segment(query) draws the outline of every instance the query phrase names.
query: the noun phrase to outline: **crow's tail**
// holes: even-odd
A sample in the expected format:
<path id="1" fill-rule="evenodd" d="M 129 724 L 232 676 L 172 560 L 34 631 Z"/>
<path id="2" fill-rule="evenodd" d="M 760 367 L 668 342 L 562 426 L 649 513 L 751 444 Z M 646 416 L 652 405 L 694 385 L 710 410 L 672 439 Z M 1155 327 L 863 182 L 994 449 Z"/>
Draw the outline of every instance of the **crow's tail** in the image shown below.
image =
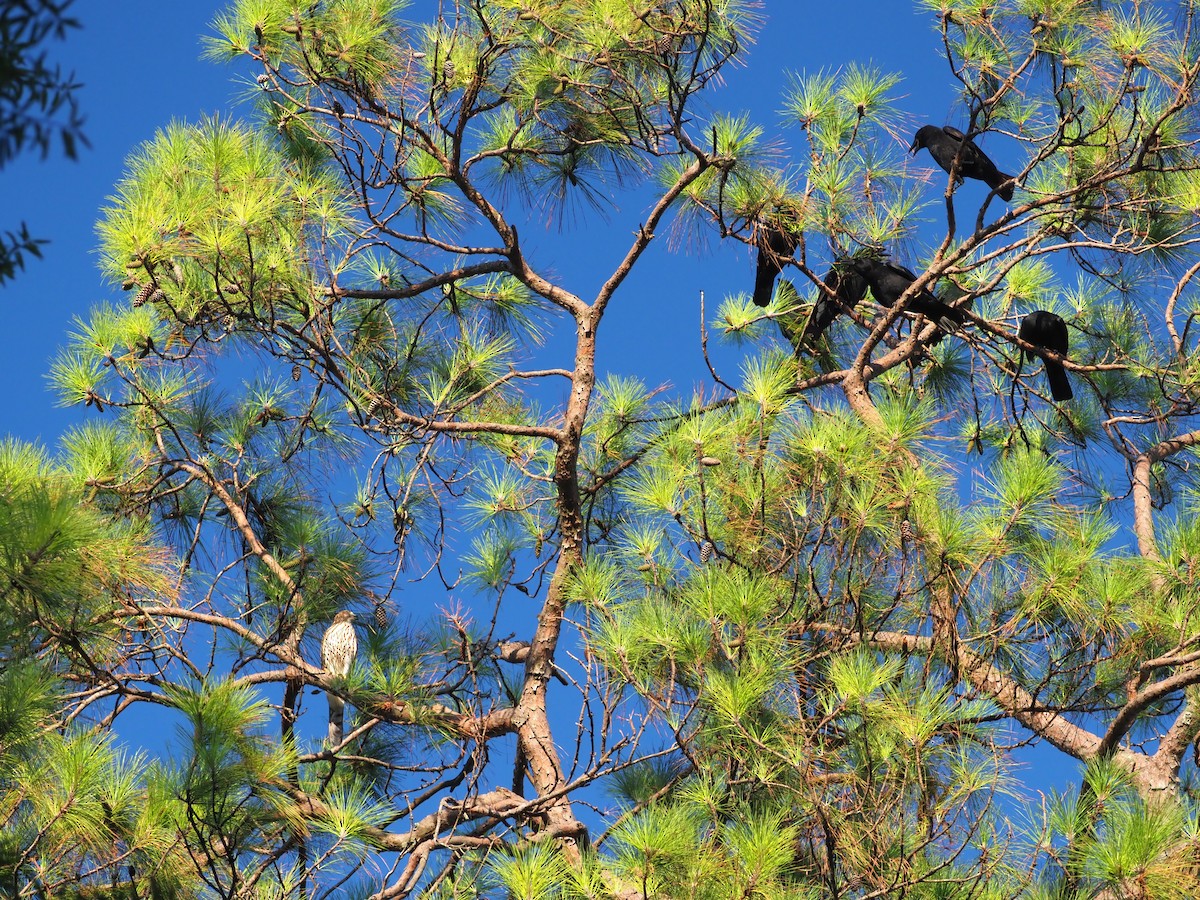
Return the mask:
<path id="1" fill-rule="evenodd" d="M 927 296 L 917 296 L 909 303 L 908 310 L 923 315 L 937 323 L 944 331 L 953 333 L 959 330 L 965 322 L 965 316 L 962 311 L 948 306 L 940 301 Z"/>
<path id="2" fill-rule="evenodd" d="M 1064 367 L 1058 363 L 1046 360 L 1045 365 L 1046 374 L 1053 399 L 1057 402 L 1068 401 L 1073 398 L 1073 391 L 1071 387 Z"/>
<path id="3" fill-rule="evenodd" d="M 995 175 L 987 181 L 989 186 L 996 191 L 998 195 L 1003 201 L 1008 202 L 1012 200 L 1015 184 L 1015 178 L 996 171 Z"/>
<path id="4" fill-rule="evenodd" d="M 754 290 L 752 297 L 753 303 L 760 308 L 768 306 L 773 296 L 775 279 L 778 272 L 775 268 L 769 265 L 763 265 L 760 258 L 760 263 L 757 268 Z"/>

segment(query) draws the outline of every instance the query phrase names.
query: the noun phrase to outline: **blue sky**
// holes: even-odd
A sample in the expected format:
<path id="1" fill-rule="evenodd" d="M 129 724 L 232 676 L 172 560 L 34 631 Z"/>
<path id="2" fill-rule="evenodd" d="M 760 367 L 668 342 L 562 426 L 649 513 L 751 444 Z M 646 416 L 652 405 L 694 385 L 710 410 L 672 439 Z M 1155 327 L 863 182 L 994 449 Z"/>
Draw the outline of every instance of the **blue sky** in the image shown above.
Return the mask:
<path id="1" fill-rule="evenodd" d="M 33 156 L 21 157 L 0 172 L 4 201 L 0 230 L 26 220 L 34 234 L 51 239 L 42 260 L 31 260 L 24 273 L 0 290 L 0 328 L 10 336 L 10 351 L 0 356 L 0 384 L 4 385 L 0 432 L 50 444 L 85 412 L 56 407 L 44 375 L 73 321 L 100 300 L 125 301 L 118 287 L 102 282 L 96 265 L 94 224 L 130 153 L 171 120 L 195 120 L 205 113 L 248 114 L 244 98 L 254 73 L 247 67 L 201 60 L 201 39 L 222 4 L 199 2 L 163 3 L 152 0 L 77 0 L 72 11 L 83 25 L 50 51 L 84 85 L 79 94 L 91 146 L 74 163 L 55 156 L 44 162 Z M 954 90 L 929 17 L 904 0 L 845 0 L 839 4 L 794 0 L 770 0 L 763 11 L 766 21 L 743 66 L 730 70 L 727 83 L 710 97 L 714 108 L 749 113 L 771 133 L 792 141 L 798 135 L 783 129 L 779 113 L 786 72 L 839 67 L 857 59 L 906 76 L 898 91 L 914 121 L 952 121 Z M 622 334 L 605 348 L 615 369 L 632 361 L 651 385 L 667 381 L 686 391 L 703 371 L 698 345 L 697 297 L 704 289 L 710 313 L 724 295 L 750 288 L 754 265 L 743 246 L 713 242 L 700 251 L 670 253 L 661 245 L 624 290 L 645 295 L 615 307 L 605 326 Z M 599 250 L 623 250 L 631 224 L 613 217 L 611 234 L 600 234 Z M 569 277 L 573 263 L 593 264 L 595 273 L 610 268 L 605 257 L 555 261 L 554 268 Z M 427 0 L 412 5 L 412 20 L 432 4 Z M 587 296 L 586 274 L 575 289 Z"/>
<path id="2" fill-rule="evenodd" d="M 118 286 L 104 283 L 98 274 L 94 228 L 101 207 L 123 172 L 125 158 L 171 120 L 195 120 L 206 114 L 248 115 L 244 99 L 256 74 L 246 65 L 216 64 L 201 58 L 201 39 L 222 4 L 152 0 L 77 0 L 73 12 L 83 25 L 50 51 L 84 85 L 79 95 L 91 146 L 75 161 L 21 157 L 0 172 L 4 201 L 0 229 L 14 228 L 24 219 L 36 235 L 50 239 L 42 260 L 31 260 L 25 271 L 0 290 L 0 326 L 11 342 L 0 358 L 0 433 L 53 445 L 66 427 L 94 412 L 56 407 L 44 374 L 75 318 L 99 301 L 128 302 Z M 954 86 L 930 17 L 905 0 L 767 0 L 764 25 L 743 66 L 730 70 L 725 85 L 709 96 L 712 108 L 748 113 L 786 146 L 799 138 L 796 131 L 784 128 L 779 113 L 787 72 L 835 69 L 857 60 L 903 74 L 899 103 L 914 123 L 962 123 L 956 112 Z M 601 337 L 601 367 L 638 375 L 652 386 L 669 381 L 684 396 L 706 377 L 700 350 L 697 297 L 704 290 L 710 316 L 725 295 L 751 289 L 754 266 L 745 246 L 712 239 L 704 249 L 673 253 L 661 241 L 612 306 Z M 626 209 L 607 226 L 594 226 L 573 252 L 551 264 L 584 297 L 627 244 L 639 210 Z M 1062 780 L 1075 766 L 1052 751 L 1034 755 L 1050 767 L 1039 770 L 1038 779 Z M 1003 170 L 1017 170 L 1012 149 L 995 139 L 986 145 Z M 547 233 L 538 237 L 561 248 L 563 236 Z M 425 0 L 413 6 L 412 18 L 435 4 Z M 536 238 L 523 229 L 523 245 Z"/>

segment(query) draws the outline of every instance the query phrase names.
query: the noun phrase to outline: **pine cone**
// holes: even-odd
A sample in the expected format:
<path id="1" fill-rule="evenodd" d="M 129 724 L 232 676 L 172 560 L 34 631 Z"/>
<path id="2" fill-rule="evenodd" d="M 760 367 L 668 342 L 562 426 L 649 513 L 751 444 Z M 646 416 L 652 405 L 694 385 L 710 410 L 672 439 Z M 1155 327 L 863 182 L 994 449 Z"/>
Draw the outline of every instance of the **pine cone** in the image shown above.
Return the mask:
<path id="1" fill-rule="evenodd" d="M 302 368 L 300 364 L 297 363 L 292 366 L 291 373 L 292 380 L 295 382 L 300 382 L 302 375 Z"/>
<path id="2" fill-rule="evenodd" d="M 236 324 L 236 320 L 232 314 L 226 314 L 221 321 L 221 326 L 226 334 L 232 333 Z"/>
<path id="3" fill-rule="evenodd" d="M 134 308 L 139 308 L 149 301 L 157 290 L 153 284 L 147 284 L 141 288 L 133 300 L 132 304 Z"/>
<path id="4" fill-rule="evenodd" d="M 706 540 L 702 545 L 700 551 L 700 562 L 703 564 L 707 564 L 711 558 L 715 548 L 712 542 Z"/>
<path id="5" fill-rule="evenodd" d="M 383 602 L 378 602 L 374 609 L 374 622 L 378 631 L 386 630 L 388 623 L 388 616 Z"/>
<path id="6" fill-rule="evenodd" d="M 368 420 L 374 417 L 378 411 L 381 404 L 380 398 L 373 397 L 367 407 L 366 416 Z"/>
<path id="7" fill-rule="evenodd" d="M 267 74 L 263 73 L 257 76 L 256 80 L 259 87 L 265 90 L 269 89 L 271 82 L 270 78 Z"/>

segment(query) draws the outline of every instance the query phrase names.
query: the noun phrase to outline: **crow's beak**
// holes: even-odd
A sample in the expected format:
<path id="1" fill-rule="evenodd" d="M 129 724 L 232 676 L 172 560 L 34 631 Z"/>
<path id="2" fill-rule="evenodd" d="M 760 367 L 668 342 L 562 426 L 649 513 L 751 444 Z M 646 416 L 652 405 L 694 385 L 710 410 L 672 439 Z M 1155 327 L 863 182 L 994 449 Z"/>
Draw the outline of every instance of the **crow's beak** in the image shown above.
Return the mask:
<path id="1" fill-rule="evenodd" d="M 915 154 L 920 148 L 920 144 L 918 139 L 914 139 L 912 143 L 909 148 L 909 154 Z"/>

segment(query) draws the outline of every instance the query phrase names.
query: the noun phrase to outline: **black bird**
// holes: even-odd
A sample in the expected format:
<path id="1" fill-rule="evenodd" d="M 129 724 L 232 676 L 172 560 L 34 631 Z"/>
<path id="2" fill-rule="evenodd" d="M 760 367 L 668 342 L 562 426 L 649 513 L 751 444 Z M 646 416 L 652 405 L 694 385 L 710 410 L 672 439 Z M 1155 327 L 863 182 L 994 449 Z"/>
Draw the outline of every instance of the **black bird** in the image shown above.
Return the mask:
<path id="1" fill-rule="evenodd" d="M 1012 199 L 1014 188 L 1014 177 L 1000 172 L 990 158 L 960 131 L 952 126 L 939 127 L 927 124 L 918 130 L 909 149 L 914 154 L 922 147 L 928 148 L 932 157 L 942 169 L 949 173 L 958 157 L 956 183 L 961 184 L 963 178 L 970 178 L 986 182 L 1006 203 Z"/>
<path id="2" fill-rule="evenodd" d="M 799 240 L 793 235 L 777 227 L 763 227 L 758 236 L 758 248 L 755 285 L 752 299 L 755 306 L 766 307 L 773 297 L 775 279 L 782 269 L 784 259 L 791 259 L 799 244 Z"/>
<path id="3" fill-rule="evenodd" d="M 847 259 L 844 263 L 845 268 L 859 276 L 868 284 L 875 300 L 885 307 L 892 308 L 903 294 L 918 277 L 904 266 L 872 257 L 861 256 Z M 941 302 L 927 289 L 923 289 L 908 300 L 905 310 L 925 316 L 936 322 L 943 331 L 952 332 L 958 330 L 966 320 L 964 313 Z"/>
<path id="4" fill-rule="evenodd" d="M 807 323 L 801 336 L 801 342 L 816 341 L 843 310 L 855 307 L 865 296 L 867 289 L 867 283 L 861 275 L 845 267 L 840 259 L 830 271 L 825 274 L 822 281 L 836 296 L 836 300 L 822 289 L 815 301 Z"/>
<path id="5" fill-rule="evenodd" d="M 1069 349 L 1067 325 L 1061 317 L 1051 312 L 1043 310 L 1036 310 L 1023 317 L 1017 336 L 1022 340 L 1039 348 L 1065 356 Z M 1057 362 L 1045 358 L 1044 362 L 1047 379 L 1053 399 L 1058 402 L 1071 400 L 1074 396 L 1064 367 Z M 1027 357 L 1035 355 L 1027 352 Z"/>

